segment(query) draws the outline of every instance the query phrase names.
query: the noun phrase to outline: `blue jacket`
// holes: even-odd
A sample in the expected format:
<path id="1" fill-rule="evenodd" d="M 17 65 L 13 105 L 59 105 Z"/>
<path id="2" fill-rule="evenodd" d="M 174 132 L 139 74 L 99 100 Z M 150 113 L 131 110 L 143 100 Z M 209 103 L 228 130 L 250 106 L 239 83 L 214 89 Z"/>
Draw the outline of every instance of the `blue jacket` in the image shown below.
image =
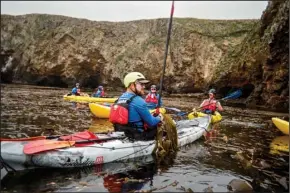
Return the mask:
<path id="1" fill-rule="evenodd" d="M 97 98 L 101 97 L 101 95 L 102 91 L 98 90 L 97 92 L 93 93 L 92 97 L 99 97 Z"/>
<path id="2" fill-rule="evenodd" d="M 71 92 L 73 93 L 71 94 L 76 94 L 77 93 L 77 89 L 78 88 L 74 87 Z"/>
<path id="3" fill-rule="evenodd" d="M 150 113 L 145 101 L 142 97 L 138 96 L 136 96 L 129 104 L 129 123 L 133 123 L 137 125 L 140 132 L 143 132 L 144 130 L 144 122 L 150 127 L 155 127 L 161 121 L 160 118 L 161 117 L 155 117 L 151 114 Z M 118 101 L 123 100 L 127 100 L 136 94 L 125 92 L 119 97 Z"/>

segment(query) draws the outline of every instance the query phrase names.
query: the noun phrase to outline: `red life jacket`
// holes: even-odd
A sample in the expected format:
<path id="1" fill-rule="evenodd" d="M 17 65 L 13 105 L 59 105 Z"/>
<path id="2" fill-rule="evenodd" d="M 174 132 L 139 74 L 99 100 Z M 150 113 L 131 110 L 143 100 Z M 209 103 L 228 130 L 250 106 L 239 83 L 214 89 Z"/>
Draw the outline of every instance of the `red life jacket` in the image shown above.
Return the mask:
<path id="1" fill-rule="evenodd" d="M 129 104 L 133 99 L 133 98 L 137 96 L 137 95 L 132 96 L 132 97 L 125 101 L 123 100 L 119 102 L 117 99 L 113 105 L 112 105 L 110 110 L 109 121 L 114 124 L 116 124 L 127 125 L 129 121 Z"/>
<path id="2" fill-rule="evenodd" d="M 217 105 L 216 107 L 217 101 L 214 99 L 210 100 L 212 99 L 207 99 L 203 104 L 202 110 L 211 110 L 212 112 L 216 111 Z"/>
<path id="3" fill-rule="evenodd" d="M 103 89 L 100 96 L 103 97 L 104 97 L 105 94 Z"/>
<path id="4" fill-rule="evenodd" d="M 80 92 L 80 89 L 77 89 L 77 93 L 80 94 L 81 90 Z"/>
<path id="5" fill-rule="evenodd" d="M 145 101 L 148 103 L 153 103 L 158 104 L 158 100 L 157 95 L 153 93 L 150 93 L 146 96 Z"/>

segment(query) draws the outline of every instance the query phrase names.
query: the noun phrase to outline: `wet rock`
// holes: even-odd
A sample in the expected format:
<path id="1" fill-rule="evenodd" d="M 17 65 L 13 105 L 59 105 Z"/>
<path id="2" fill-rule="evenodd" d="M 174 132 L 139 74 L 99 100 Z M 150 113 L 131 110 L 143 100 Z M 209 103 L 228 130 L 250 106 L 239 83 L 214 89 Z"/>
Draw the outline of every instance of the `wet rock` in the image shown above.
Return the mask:
<path id="1" fill-rule="evenodd" d="M 278 181 L 285 189 L 286 191 L 288 188 L 287 181 L 286 177 L 283 177 L 278 180 Z"/>
<path id="2" fill-rule="evenodd" d="M 246 181 L 239 179 L 234 179 L 232 180 L 231 180 L 227 186 L 228 190 L 235 192 L 253 192 L 253 187 Z"/>
<path id="3" fill-rule="evenodd" d="M 212 188 L 214 187 L 210 186 L 206 188 L 202 191 L 205 192 L 209 192 L 207 193 L 212 192 L 213 192 L 213 189 Z"/>
<path id="4" fill-rule="evenodd" d="M 272 166 L 265 161 L 266 160 L 261 160 L 259 163 L 262 169 L 270 168 Z"/>

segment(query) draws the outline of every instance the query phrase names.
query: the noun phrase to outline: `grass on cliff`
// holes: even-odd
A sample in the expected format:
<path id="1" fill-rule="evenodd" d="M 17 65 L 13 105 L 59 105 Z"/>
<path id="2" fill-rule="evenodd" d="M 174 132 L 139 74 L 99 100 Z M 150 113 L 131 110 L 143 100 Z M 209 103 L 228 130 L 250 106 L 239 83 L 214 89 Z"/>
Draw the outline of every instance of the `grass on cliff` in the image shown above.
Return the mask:
<path id="1" fill-rule="evenodd" d="M 260 20 L 209 20 L 203 19 L 183 18 L 174 18 L 174 22 L 173 25 L 180 25 L 180 27 L 185 27 L 188 31 L 197 33 L 211 37 L 216 37 L 239 36 L 244 33 L 246 32 L 250 32 L 255 26 L 258 22 Z"/>

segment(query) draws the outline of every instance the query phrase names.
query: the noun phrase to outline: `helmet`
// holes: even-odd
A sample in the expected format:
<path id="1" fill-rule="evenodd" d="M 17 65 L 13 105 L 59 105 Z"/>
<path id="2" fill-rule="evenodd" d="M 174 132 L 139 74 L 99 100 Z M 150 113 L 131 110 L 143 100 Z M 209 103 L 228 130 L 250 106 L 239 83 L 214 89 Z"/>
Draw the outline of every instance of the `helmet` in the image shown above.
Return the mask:
<path id="1" fill-rule="evenodd" d="M 80 84 L 78 83 L 76 83 L 77 88 Z"/>
<path id="2" fill-rule="evenodd" d="M 124 80 L 124 84 L 126 88 L 128 88 L 130 84 L 136 81 L 137 79 L 140 83 L 144 83 L 144 84 L 149 82 L 149 81 L 145 79 L 144 75 L 139 72 L 130 72 L 132 73 L 128 73 L 125 77 Z"/>
<path id="3" fill-rule="evenodd" d="M 151 85 L 151 90 L 153 88 L 154 89 L 158 88 L 155 86 L 157 85 Z"/>
<path id="4" fill-rule="evenodd" d="M 211 94 L 216 94 L 216 90 L 214 89 L 210 89 L 208 93 L 208 94 L 213 93 Z"/>
<path id="5" fill-rule="evenodd" d="M 98 86 L 98 89 L 103 89 L 103 86 Z"/>

